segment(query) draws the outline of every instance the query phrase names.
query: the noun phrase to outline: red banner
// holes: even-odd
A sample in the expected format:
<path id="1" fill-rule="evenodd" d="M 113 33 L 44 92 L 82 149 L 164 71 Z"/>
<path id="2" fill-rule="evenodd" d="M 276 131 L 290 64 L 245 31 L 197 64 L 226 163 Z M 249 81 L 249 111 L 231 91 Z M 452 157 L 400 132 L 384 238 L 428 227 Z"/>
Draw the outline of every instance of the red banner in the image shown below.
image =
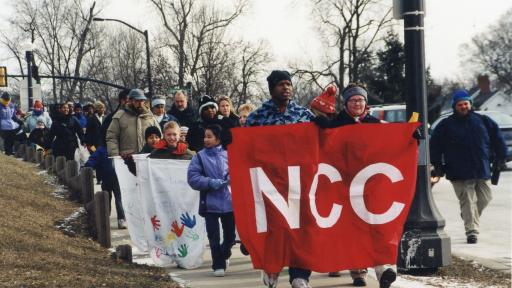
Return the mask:
<path id="1" fill-rule="evenodd" d="M 309 269 L 319 272 L 371 267 L 376 265 L 396 263 L 398 246 L 403 228 L 414 193 L 417 166 L 417 141 L 411 136 L 418 124 L 369 124 L 351 125 L 333 129 L 320 129 L 313 123 L 279 126 L 233 128 L 233 142 L 228 148 L 233 203 L 237 227 L 240 237 L 250 254 L 254 267 L 269 272 L 277 272 L 286 266 Z"/>

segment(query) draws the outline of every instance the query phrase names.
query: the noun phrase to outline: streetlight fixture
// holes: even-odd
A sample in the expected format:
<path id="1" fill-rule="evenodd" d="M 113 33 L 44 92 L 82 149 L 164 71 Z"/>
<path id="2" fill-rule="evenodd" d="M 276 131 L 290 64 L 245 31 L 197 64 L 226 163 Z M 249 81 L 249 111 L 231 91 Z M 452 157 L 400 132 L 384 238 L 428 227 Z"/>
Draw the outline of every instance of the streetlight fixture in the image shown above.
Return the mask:
<path id="1" fill-rule="evenodd" d="M 112 21 L 121 23 L 130 28 L 141 34 L 145 37 L 146 51 L 146 57 L 147 75 L 147 79 L 149 92 L 149 96 L 150 100 L 152 98 L 154 94 L 152 80 L 151 68 L 150 57 L 150 50 L 149 43 L 148 30 L 143 31 L 123 21 L 117 19 L 107 18 L 103 18 L 95 17 L 94 16 L 93 21 Z"/>
<path id="2" fill-rule="evenodd" d="M 429 155 L 429 146 L 427 124 L 427 107 L 425 65 L 424 24 L 424 0 L 394 0 L 395 7 L 404 18 L 404 42 L 406 85 L 406 107 L 408 118 L 415 112 L 419 112 L 420 120 L 423 124 L 420 128 L 424 137 L 420 141 L 417 173 L 416 192 L 409 213 L 408 218 L 404 226 L 404 231 L 401 241 L 397 264 L 399 268 L 403 268 L 411 272 L 418 272 L 422 273 L 433 272 L 439 267 L 449 265 L 451 261 L 451 242 L 449 237 L 444 231 L 445 221 L 439 212 L 432 198 L 429 166 L 430 162 Z"/>
<path id="3" fill-rule="evenodd" d="M 28 42 L 23 45 L 23 49 L 25 50 L 25 57 L 27 64 L 27 81 L 28 101 L 28 109 L 32 108 L 33 104 L 33 91 L 32 70 L 32 65 L 34 60 L 33 57 L 34 44 L 30 41 L 31 42 Z"/>

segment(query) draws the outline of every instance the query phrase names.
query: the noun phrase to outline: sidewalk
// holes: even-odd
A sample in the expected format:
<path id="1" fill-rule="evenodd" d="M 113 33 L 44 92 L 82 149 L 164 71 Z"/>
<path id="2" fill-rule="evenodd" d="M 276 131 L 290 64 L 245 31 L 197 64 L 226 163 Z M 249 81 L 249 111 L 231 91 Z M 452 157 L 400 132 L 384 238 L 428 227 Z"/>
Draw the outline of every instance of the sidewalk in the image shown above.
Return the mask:
<path id="1" fill-rule="evenodd" d="M 511 274 L 512 248 L 512 171 L 502 171 L 498 186 L 491 186 L 493 198 L 480 219 L 480 233 L 477 244 L 467 245 L 463 222 L 460 216 L 460 212 L 459 203 L 456 197 L 452 186 L 450 182 L 444 178 L 437 184 L 433 188 L 433 196 L 439 210 L 446 222 L 445 231 L 451 238 L 452 250 L 452 254 L 467 259 L 474 260 L 482 265 L 492 269 L 499 270 L 505 273 Z"/>
<path id="2" fill-rule="evenodd" d="M 452 254 L 475 261 L 487 267 L 505 272 L 510 274 L 511 268 L 511 252 L 512 240 L 511 236 L 512 208 L 512 171 L 502 172 L 499 186 L 492 186 L 494 198 L 481 218 L 481 232 L 478 244 L 472 245 L 467 244 L 457 199 L 448 180 L 442 179 L 433 189 L 434 199 L 441 214 L 446 220 L 445 232 L 451 237 L 452 249 Z M 167 268 L 174 280 L 186 287 L 216 287 L 239 288 L 264 287 L 261 281 L 260 272 L 253 269 L 249 257 L 241 254 L 237 243 L 233 248 L 233 255 L 225 278 L 216 278 L 211 275 L 211 260 L 209 248 L 205 249 L 204 262 L 201 268 L 190 270 L 180 269 L 175 267 Z M 353 287 L 348 271 L 343 271 L 341 277 L 333 278 L 321 273 L 312 273 L 311 284 L 316 288 L 343 287 Z M 112 206 L 111 225 L 112 243 L 113 247 L 123 244 L 131 244 L 127 230 L 118 230 L 115 209 Z M 403 278 L 399 276 L 396 282 L 390 287 L 433 287 Z M 133 247 L 133 258 L 136 263 L 152 265 L 152 261 L 147 254 L 141 253 Z M 374 271 L 370 268 L 367 287 L 375 288 L 379 286 L 376 280 Z M 289 287 L 287 269 L 281 273 L 278 287 Z"/>

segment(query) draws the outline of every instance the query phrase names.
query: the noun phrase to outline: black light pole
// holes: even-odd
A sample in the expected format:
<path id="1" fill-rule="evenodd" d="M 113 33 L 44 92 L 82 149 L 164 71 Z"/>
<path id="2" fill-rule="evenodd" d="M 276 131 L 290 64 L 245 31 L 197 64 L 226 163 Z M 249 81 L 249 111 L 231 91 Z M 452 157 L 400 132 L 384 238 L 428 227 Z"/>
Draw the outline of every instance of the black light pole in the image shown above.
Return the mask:
<path id="1" fill-rule="evenodd" d="M 424 0 L 401 0 L 404 23 L 404 38 L 406 85 L 406 106 L 408 118 L 415 112 L 419 112 L 420 120 L 423 124 L 420 129 L 426 137 L 420 140 L 417 174 L 416 191 L 404 229 L 400 245 L 397 263 L 398 267 L 412 273 L 418 272 L 423 273 L 434 272 L 439 267 L 451 264 L 451 247 L 450 239 L 443 229 L 445 221 L 439 212 L 432 198 L 429 165 L 429 146 L 427 126 L 427 100 L 425 71 L 424 20 Z"/>
<path id="2" fill-rule="evenodd" d="M 112 21 L 121 23 L 125 25 L 143 35 L 145 39 L 146 49 L 146 56 L 147 76 L 148 88 L 149 92 L 149 96 L 150 100 L 152 98 L 154 94 L 152 80 L 151 66 L 150 59 L 150 52 L 149 39 L 148 30 L 143 31 L 123 21 L 117 19 L 107 18 L 103 18 L 95 17 L 94 16 L 93 21 Z"/>
<path id="3" fill-rule="evenodd" d="M 25 55 L 27 63 L 27 80 L 28 100 L 28 110 L 30 110 L 33 105 L 33 92 L 32 73 L 32 63 L 33 53 L 30 49 L 25 52 Z"/>

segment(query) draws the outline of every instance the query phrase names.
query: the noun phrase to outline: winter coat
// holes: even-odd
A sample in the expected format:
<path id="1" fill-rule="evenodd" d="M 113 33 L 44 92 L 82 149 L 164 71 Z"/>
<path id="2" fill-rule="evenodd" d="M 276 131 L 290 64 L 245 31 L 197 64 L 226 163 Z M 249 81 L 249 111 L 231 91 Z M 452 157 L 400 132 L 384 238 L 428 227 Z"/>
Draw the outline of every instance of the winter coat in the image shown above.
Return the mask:
<path id="1" fill-rule="evenodd" d="M 188 143 L 189 147 L 192 151 L 198 151 L 203 149 L 204 143 L 204 138 L 205 128 L 210 125 L 215 124 L 220 125 L 223 129 L 223 133 L 221 136 L 221 140 L 223 144 L 225 142 L 226 134 L 228 129 L 232 128 L 231 123 L 228 118 L 219 119 L 214 117 L 213 119 L 209 119 L 205 120 L 203 119 L 194 123 L 190 126 L 187 134 L 186 141 Z"/>
<path id="2" fill-rule="evenodd" d="M 166 123 L 172 121 L 178 122 L 177 118 L 173 116 L 166 113 L 163 116 L 163 117 L 159 122 L 156 115 L 154 116 L 158 123 L 159 123 L 161 131 L 165 130 L 163 128 Z"/>
<path id="3" fill-rule="evenodd" d="M 82 129 L 86 129 L 87 125 L 87 117 L 82 113 L 75 114 L 77 113 L 73 114 L 73 115 L 78 121 L 79 122 Z"/>
<path id="4" fill-rule="evenodd" d="M 261 104 L 263 105 L 249 115 L 246 121 L 245 126 L 258 126 L 281 125 L 291 124 L 298 123 L 305 123 L 309 122 L 314 118 L 314 114 L 307 109 L 299 105 L 293 101 L 289 101 L 285 111 L 283 112 L 279 111 L 279 107 L 271 99 Z"/>
<path id="5" fill-rule="evenodd" d="M 218 118 L 222 120 L 227 121 L 229 122 L 229 126 L 232 127 L 240 127 L 240 118 L 236 115 L 234 113 L 230 113 L 229 117 L 225 117 L 219 114 L 218 117 Z"/>
<path id="6" fill-rule="evenodd" d="M 366 114 L 362 117 L 357 117 L 357 121 L 356 118 L 348 114 L 346 110 L 342 110 L 336 117 L 331 120 L 326 121 L 324 125 L 319 125 L 323 128 L 333 128 L 348 125 L 360 123 L 382 123 L 379 119 L 369 114 Z"/>
<path id="7" fill-rule="evenodd" d="M 145 107 L 145 111 L 139 114 L 130 106 L 127 107 L 116 112 L 112 119 L 112 120 L 106 134 L 106 140 L 109 156 L 117 156 L 123 153 L 138 153 L 146 143 L 144 135 L 146 129 L 150 126 L 154 126 L 159 128 L 159 125 L 147 107 Z"/>
<path id="8" fill-rule="evenodd" d="M 206 211 L 203 212 L 216 213 L 225 213 L 233 211 L 231 193 L 227 185 L 224 185 L 220 188 L 216 190 L 209 189 L 208 183 L 210 179 L 218 179 L 227 180 L 229 179 L 228 168 L 227 151 L 225 150 L 220 145 L 215 147 L 203 149 L 195 156 L 192 159 L 188 169 L 188 183 L 193 190 L 206 191 Z"/>
<path id="9" fill-rule="evenodd" d="M 173 159 L 190 160 L 195 154 L 194 152 L 190 151 L 185 143 L 179 142 L 178 143 L 177 147 L 169 147 L 167 143 L 163 138 L 155 144 L 155 148 L 148 157 L 158 159 Z"/>
<path id="10" fill-rule="evenodd" d="M 112 187 L 114 184 L 114 177 L 117 177 L 113 165 L 112 160 L 108 158 L 107 152 L 107 148 L 103 146 L 99 146 L 94 153 L 91 154 L 89 158 L 85 164 L 86 167 L 90 167 L 96 170 L 96 174 L 97 180 L 102 182 L 105 187 Z"/>
<path id="11" fill-rule="evenodd" d="M 86 132 L 84 140 L 87 145 L 92 146 L 98 147 L 104 145 L 101 134 L 101 129 L 102 123 L 98 118 L 96 114 L 94 114 L 94 115 L 88 118 Z M 104 122 L 106 117 L 104 114 L 102 118 Z"/>
<path id="12" fill-rule="evenodd" d="M 67 155 L 70 150 L 74 151 L 83 141 L 83 131 L 77 119 L 73 116 L 69 115 L 65 115 L 58 113 L 55 118 L 50 129 L 50 132 L 48 136 L 48 141 L 45 147 L 46 149 L 50 148 L 53 150 L 53 154 L 58 155 Z"/>
<path id="13" fill-rule="evenodd" d="M 433 132 L 430 141 L 430 154 L 431 162 L 436 168 L 441 169 L 446 173 L 446 178 L 450 180 L 490 179 L 490 170 L 491 152 L 495 155 L 496 159 L 501 160 L 506 158 L 507 147 L 504 139 L 497 125 L 493 120 L 486 116 L 470 111 L 468 115 L 464 116 L 460 116 L 455 113 L 440 122 Z"/>
<path id="14" fill-rule="evenodd" d="M 28 139 L 30 143 L 36 144 L 42 147 L 45 147 L 46 143 L 48 143 L 49 139 L 50 129 L 46 128 L 34 128 L 30 134 Z"/>
<path id="15" fill-rule="evenodd" d="M 19 128 L 20 126 L 19 121 L 16 115 L 16 107 L 11 103 L 10 103 L 6 106 L 0 103 L 0 130 L 7 131 L 15 130 Z"/>
<path id="16" fill-rule="evenodd" d="M 46 128 L 50 128 L 52 124 L 52 121 L 47 111 L 41 111 L 39 115 L 38 116 L 36 111 L 32 111 L 29 116 L 25 118 L 25 124 L 26 128 L 29 133 L 33 131 L 36 127 L 38 121 L 40 121 L 44 123 Z"/>
<path id="17" fill-rule="evenodd" d="M 194 122 L 196 122 L 196 121 L 198 117 L 195 110 L 191 106 L 187 106 L 187 108 L 182 111 L 180 111 L 174 104 L 168 112 L 167 110 L 167 114 L 174 116 L 178 121 L 179 125 L 182 126 L 191 127 Z"/>

